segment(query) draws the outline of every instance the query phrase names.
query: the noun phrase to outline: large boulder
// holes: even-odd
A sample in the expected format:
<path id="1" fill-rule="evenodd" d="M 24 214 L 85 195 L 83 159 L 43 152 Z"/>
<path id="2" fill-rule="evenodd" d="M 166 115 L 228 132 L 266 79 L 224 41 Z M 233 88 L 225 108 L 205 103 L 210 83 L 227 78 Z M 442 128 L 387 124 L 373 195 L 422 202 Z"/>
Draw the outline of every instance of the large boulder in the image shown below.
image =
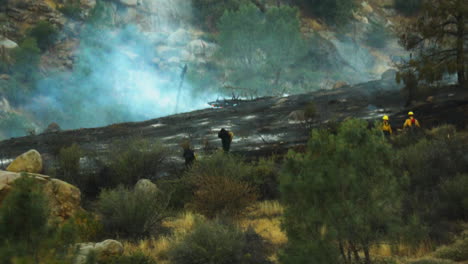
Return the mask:
<path id="1" fill-rule="evenodd" d="M 0 36 L 0 48 L 10 49 L 14 49 L 14 48 L 18 47 L 18 44 L 11 40 L 2 36 Z"/>
<path id="2" fill-rule="evenodd" d="M 168 44 L 173 45 L 184 45 L 188 43 L 190 41 L 191 37 L 190 33 L 187 31 L 183 29 L 178 29 L 178 30 L 171 34 L 168 39 Z"/>
<path id="3" fill-rule="evenodd" d="M 173 57 L 179 57 L 181 52 L 181 49 L 165 46 L 158 46 L 156 49 L 157 56 L 161 59 L 166 60 Z"/>
<path id="4" fill-rule="evenodd" d="M 43 165 L 42 164 L 42 158 L 39 152 L 35 150 L 29 150 L 28 152 L 24 153 L 16 158 L 7 168 L 7 171 L 14 172 L 19 172 L 38 173 L 42 172 Z"/>
<path id="5" fill-rule="evenodd" d="M 80 206 L 81 196 L 80 190 L 74 186 L 61 180 L 50 178 L 49 176 L 37 174 L 29 174 L 38 184 L 42 184 L 44 188 L 44 192 L 49 202 L 52 219 L 61 222 L 73 216 L 77 212 L 83 210 Z M 5 197 L 9 194 L 14 187 L 13 183 L 22 176 L 20 173 L 4 171 L 0 171 L 0 207 Z"/>
<path id="6" fill-rule="evenodd" d="M 195 55 L 200 56 L 205 56 L 209 57 L 213 55 L 219 47 L 215 44 L 211 43 L 198 39 L 197 40 L 193 40 L 188 43 L 186 49 L 190 52 Z"/>
<path id="7" fill-rule="evenodd" d="M 77 245 L 78 250 L 75 259 L 74 264 L 83 264 L 87 263 L 88 256 L 93 253 L 96 254 L 97 261 L 104 261 L 110 257 L 119 256 L 123 254 L 124 249 L 122 243 L 115 240 L 109 239 L 99 243 L 81 243 Z"/>

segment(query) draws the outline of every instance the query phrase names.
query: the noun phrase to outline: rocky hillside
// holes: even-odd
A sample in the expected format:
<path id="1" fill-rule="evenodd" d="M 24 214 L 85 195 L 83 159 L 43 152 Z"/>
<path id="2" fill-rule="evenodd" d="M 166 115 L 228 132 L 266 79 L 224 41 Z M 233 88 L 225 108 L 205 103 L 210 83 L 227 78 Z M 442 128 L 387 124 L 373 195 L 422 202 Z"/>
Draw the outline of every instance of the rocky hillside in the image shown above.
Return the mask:
<path id="1" fill-rule="evenodd" d="M 0 114 L 5 121 L 0 124 L 0 137 L 4 138 L 42 132 L 50 123 L 56 122 L 63 128 L 95 127 L 123 121 L 137 121 L 203 108 L 208 101 L 225 95 L 219 89 L 226 86 L 225 77 L 228 70 L 214 54 L 219 48 L 215 38 L 217 32 L 207 32 L 194 23 L 193 9 L 188 0 L 5 0 L 0 10 L 0 52 L 4 58 L 8 58 L 7 53 L 15 49 L 40 21 L 45 21 L 58 30 L 52 45 L 41 49 L 37 73 L 32 74 L 26 69 L 21 81 L 10 71 L 0 72 Z M 331 89 L 381 78 L 381 74 L 392 67 L 393 61 L 406 54 L 397 43 L 391 29 L 399 19 L 388 0 L 360 1 L 351 21 L 346 26 L 339 28 L 333 27 L 304 13 L 301 18 L 301 36 L 308 41 L 307 55 L 296 69 L 289 70 L 290 76 L 283 86 L 291 88 L 288 93 L 302 93 L 320 89 Z M 288 1 L 254 1 L 266 9 Z"/>
<path id="2" fill-rule="evenodd" d="M 407 109 L 402 108 L 400 94 L 393 87 L 391 80 L 382 80 L 334 90 L 282 97 L 261 98 L 253 101 L 238 101 L 236 106 L 220 108 L 212 108 L 150 120 L 143 122 L 112 124 L 108 127 L 50 132 L 39 135 L 0 141 L 1 159 L 4 167 L 16 156 L 32 148 L 37 149 L 43 155 L 46 167 L 53 163 L 57 152 L 60 148 L 69 146 L 76 142 L 81 148 L 106 160 L 112 147 L 134 138 L 142 137 L 151 141 L 160 141 L 175 151 L 172 159 L 182 163 L 180 143 L 187 139 L 192 143 L 198 153 L 210 153 L 221 147 L 217 132 L 223 127 L 233 131 L 235 135 L 232 145 L 232 152 L 256 159 L 260 156 L 268 156 L 274 154 L 283 154 L 289 149 L 303 146 L 307 142 L 310 127 L 332 127 L 335 122 L 352 117 L 378 121 L 383 114 L 391 115 L 391 125 L 396 129 L 401 127 L 406 117 Z M 468 115 L 468 95 L 466 91 L 448 90 L 434 95 L 425 102 L 421 102 L 410 110 L 415 112 L 422 125 L 426 128 L 447 123 L 463 128 L 467 125 Z M 315 109 L 314 114 L 306 114 L 311 105 Z"/>

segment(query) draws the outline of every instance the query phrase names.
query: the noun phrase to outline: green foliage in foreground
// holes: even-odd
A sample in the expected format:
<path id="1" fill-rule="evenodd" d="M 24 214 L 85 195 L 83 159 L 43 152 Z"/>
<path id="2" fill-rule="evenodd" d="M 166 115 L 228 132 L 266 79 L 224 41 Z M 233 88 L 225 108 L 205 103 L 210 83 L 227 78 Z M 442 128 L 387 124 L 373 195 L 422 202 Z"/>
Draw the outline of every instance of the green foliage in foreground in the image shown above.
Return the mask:
<path id="1" fill-rule="evenodd" d="M 48 202 L 43 193 L 41 185 L 35 180 L 24 174 L 21 179 L 17 179 L 14 183 L 14 187 L 2 203 L 0 210 L 0 262 L 4 264 L 21 263 L 29 264 L 36 263 L 69 263 L 68 246 L 74 242 L 75 234 L 75 228 L 67 223 L 59 227 L 52 223 L 50 224 Z"/>
<path id="2" fill-rule="evenodd" d="M 467 237 L 460 239 L 456 240 L 453 244 L 445 246 L 438 248 L 434 254 L 434 256 L 439 258 L 452 260 L 458 262 L 467 261 L 468 259 L 468 237 Z"/>
<path id="3" fill-rule="evenodd" d="M 379 129 L 368 130 L 366 121 L 358 120 L 350 120 L 343 122 L 335 136 L 324 130 L 313 130 L 305 154 L 290 152 L 287 157 L 284 171 L 280 179 L 280 183 L 282 198 L 286 206 L 284 226 L 288 236 L 289 243 L 282 257 L 283 263 L 337 263 L 340 256 L 343 261 L 350 261 L 344 251 L 362 249 L 367 263 L 371 262 L 369 251 L 370 247 L 380 241 L 391 238 L 400 222 L 400 199 L 402 192 L 400 183 L 393 173 L 394 161 L 391 146 L 386 142 Z"/>
<path id="4" fill-rule="evenodd" d="M 147 190 L 135 188 L 136 189 L 128 189 L 120 185 L 118 188 L 111 190 L 103 190 L 100 195 L 97 204 L 97 211 L 102 217 L 103 229 L 109 234 L 132 238 L 141 238 L 151 234 L 166 215 L 165 209 L 168 203 L 168 197 L 163 193 L 157 190 Z"/>
<path id="5" fill-rule="evenodd" d="M 169 257 L 172 264 L 200 264 L 205 263 L 228 264 L 234 263 L 253 264 L 267 264 L 271 263 L 267 258 L 266 245 L 260 236 L 250 229 L 245 232 L 243 232 L 230 225 L 225 225 L 218 222 L 205 221 L 196 223 L 195 229 L 169 250 Z"/>

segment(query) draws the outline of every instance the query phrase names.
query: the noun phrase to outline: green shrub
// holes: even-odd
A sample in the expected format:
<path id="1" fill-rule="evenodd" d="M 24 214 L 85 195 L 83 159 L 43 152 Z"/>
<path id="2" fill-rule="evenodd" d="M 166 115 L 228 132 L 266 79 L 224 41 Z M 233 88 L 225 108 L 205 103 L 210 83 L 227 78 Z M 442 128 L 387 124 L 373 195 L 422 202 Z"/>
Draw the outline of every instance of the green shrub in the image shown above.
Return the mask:
<path id="1" fill-rule="evenodd" d="M 252 204 L 258 198 L 254 188 L 251 187 L 248 183 L 226 177 L 213 175 L 213 176 L 196 177 L 195 182 L 196 190 L 195 190 L 192 204 L 197 211 L 208 217 L 214 217 L 220 215 L 233 216 L 237 216 L 242 214 L 245 208 Z"/>
<path id="2" fill-rule="evenodd" d="M 127 256 L 123 256 L 113 257 L 108 260 L 104 262 L 100 262 L 97 264 L 156 264 L 156 261 L 142 253 L 136 253 Z"/>
<path id="3" fill-rule="evenodd" d="M 267 199 L 270 200 L 279 198 L 279 165 L 277 165 L 275 161 L 275 157 L 269 158 L 261 158 L 257 163 L 253 164 L 253 168 L 250 177 L 243 179 L 250 183 L 258 190 L 259 194 L 259 199 L 263 200 Z"/>
<path id="4" fill-rule="evenodd" d="M 226 155 L 222 152 L 218 152 L 214 154 L 203 158 L 198 160 L 186 174 L 186 176 L 190 178 L 197 177 L 211 176 L 213 175 L 226 177 L 232 179 L 245 180 L 249 178 L 252 173 L 252 166 L 244 162 L 241 158 L 234 155 Z"/>
<path id="5" fill-rule="evenodd" d="M 168 208 L 174 210 L 179 210 L 184 209 L 186 205 L 193 200 L 193 196 L 194 186 L 185 177 L 178 179 L 161 179 L 157 181 L 157 185 L 159 186 L 161 190 L 164 190 L 171 193 L 170 198 L 168 205 Z"/>
<path id="6" fill-rule="evenodd" d="M 453 178 L 445 180 L 440 187 L 440 200 L 441 202 L 439 211 L 441 215 L 443 215 L 449 219 L 461 220 L 468 221 L 468 174 L 459 174 Z"/>
<path id="7" fill-rule="evenodd" d="M 116 143 L 114 148 L 112 151 L 114 154 L 111 161 L 110 168 L 113 174 L 112 181 L 117 184 L 123 184 L 127 186 L 132 186 L 141 179 L 156 179 L 162 166 L 164 166 L 171 154 L 170 149 L 157 142 L 151 142 L 145 139 L 135 138 L 126 142 L 122 142 Z"/>
<path id="8" fill-rule="evenodd" d="M 243 251 L 245 244 L 245 239 L 242 233 L 234 228 L 229 226 L 225 226 L 219 223 L 213 222 L 199 222 L 191 233 L 187 235 L 184 239 L 172 248 L 169 253 L 171 263 L 176 264 L 197 264 L 212 263 L 221 264 L 242 263 Z"/>
<path id="9" fill-rule="evenodd" d="M 80 158 L 83 157 L 84 153 L 80 146 L 75 143 L 74 142 L 71 146 L 60 149 L 58 156 L 59 176 L 63 180 L 75 185 L 82 190 L 82 184 L 77 184 L 80 179 L 79 175 L 80 165 Z"/>
<path id="10" fill-rule="evenodd" d="M 239 158 L 232 155 L 226 155 L 223 153 L 217 153 L 194 164 L 187 174 L 185 179 L 192 185 L 194 196 L 191 204 L 196 210 L 208 217 L 214 217 L 221 214 L 225 215 L 234 216 L 241 214 L 245 208 L 257 199 L 256 190 L 247 181 L 251 176 L 253 167 L 245 163 Z"/>
<path id="11" fill-rule="evenodd" d="M 453 260 L 454 261 L 459 262 L 468 260 L 468 237 L 467 237 L 460 239 L 456 240 L 453 244 L 447 246 L 443 246 L 439 248 L 434 252 L 434 256 L 438 258 Z"/>
<path id="12" fill-rule="evenodd" d="M 193 0 L 192 3 L 195 17 L 201 25 L 207 29 L 211 30 L 215 30 L 219 19 L 226 11 L 230 11 L 237 10 L 242 4 L 246 2 L 245 0 L 228 0 L 224 1 L 212 0 Z"/>
<path id="13" fill-rule="evenodd" d="M 438 259 L 426 258 L 428 259 L 424 259 L 412 261 L 407 262 L 407 264 L 455 264 L 455 262 L 448 260 Z"/>
<path id="14" fill-rule="evenodd" d="M 351 262 L 343 247 L 353 247 L 363 249 L 366 264 L 371 262 L 369 251 L 371 246 L 386 241 L 391 241 L 401 225 L 401 196 L 403 192 L 402 185 L 393 170 L 395 160 L 391 147 L 382 136 L 381 132 L 378 128 L 368 129 L 368 121 L 351 119 L 341 124 L 336 135 L 330 133 L 324 129 L 314 129 L 308 142 L 306 154 L 289 151 L 280 178 L 281 197 L 285 208 L 283 226 L 288 236 L 288 244 L 281 257 L 281 263 L 340 263 L 339 259 Z"/>
<path id="15" fill-rule="evenodd" d="M 337 0 L 333 1 L 313 0 L 293 0 L 294 3 L 299 5 L 306 10 L 315 16 L 328 22 L 334 24 L 343 24 L 349 20 L 352 16 L 352 12 L 357 6 L 355 1 L 351 0 Z"/>
<path id="16" fill-rule="evenodd" d="M 57 150 L 56 166 L 49 168 L 47 174 L 65 181 L 79 188 L 82 194 L 83 201 L 86 202 L 94 200 L 98 195 L 101 190 L 105 188 L 116 187 L 118 183 L 103 177 L 99 172 L 87 169 L 81 167 L 80 162 L 81 159 L 86 159 L 87 164 L 88 163 L 100 162 L 91 154 L 93 153 L 85 152 L 78 144 L 74 143 L 67 147 L 63 147 Z M 105 166 L 100 164 L 96 167 Z"/>
<path id="17" fill-rule="evenodd" d="M 140 238 L 148 235 L 157 228 L 160 222 L 165 216 L 165 212 L 168 201 L 168 197 L 160 191 L 154 191 L 138 189 L 128 189 L 122 186 L 112 190 L 103 190 L 99 196 L 97 203 L 97 211 L 102 217 L 102 221 L 105 232 L 112 234 L 132 238 Z"/>
<path id="18" fill-rule="evenodd" d="M 38 47 L 43 51 L 47 49 L 54 44 L 58 35 L 58 31 L 56 27 L 50 23 L 46 21 L 41 21 L 31 29 L 28 33 L 29 36 L 35 38 L 37 41 Z"/>
<path id="19" fill-rule="evenodd" d="M 82 7 L 81 9 L 80 1 L 68 1 L 62 6 L 57 9 L 66 16 L 72 19 L 80 19 L 81 13 Z"/>
<path id="20" fill-rule="evenodd" d="M 77 235 L 77 239 L 79 242 L 100 241 L 104 238 L 103 227 L 102 223 L 95 214 L 84 211 L 78 212 L 71 218 L 67 220 L 67 224 L 72 226 L 76 231 Z"/>
<path id="21" fill-rule="evenodd" d="M 49 212 L 48 202 L 43 192 L 41 184 L 36 180 L 24 173 L 21 178 L 17 179 L 11 192 L 2 202 L 0 209 L 0 262 L 5 264 L 22 263 L 70 263 L 68 247 L 73 244 L 76 233 L 73 225 L 66 224 L 59 226 L 49 221 Z"/>
<path id="22" fill-rule="evenodd" d="M 21 42 L 17 48 L 13 49 L 13 56 L 14 64 L 12 68 L 13 76 L 15 80 L 20 81 L 24 83 L 32 83 L 36 80 L 38 73 L 38 66 L 40 58 L 40 50 L 38 46 L 38 42 L 34 37 L 30 37 L 25 39 Z M 32 85 L 28 86 L 24 86 L 16 85 L 21 87 L 13 87 L 13 89 L 24 88 L 30 88 L 26 90 L 28 91 L 32 90 Z M 25 89 L 22 90 L 25 92 Z"/>
<path id="23" fill-rule="evenodd" d="M 417 13 L 421 10 L 423 4 L 423 0 L 395 0 L 395 9 L 402 14 L 408 16 L 413 15 Z"/>
<path id="24" fill-rule="evenodd" d="M 465 176 L 458 176 L 456 175 L 468 173 L 468 158 L 466 154 L 466 147 L 467 143 L 453 131 L 453 128 L 447 127 L 442 127 L 428 132 L 428 138 L 424 138 L 416 143 L 401 149 L 396 152 L 398 160 L 397 168 L 408 180 L 408 187 L 405 198 L 404 209 L 406 215 L 416 213 L 423 220 L 423 224 L 427 225 L 429 229 L 429 234 L 432 239 L 440 242 L 446 240 L 448 232 L 451 227 L 441 223 L 466 219 L 466 214 L 463 210 L 464 206 L 464 202 L 460 196 L 464 191 L 463 187 L 456 185 L 463 184 L 466 180 Z"/>

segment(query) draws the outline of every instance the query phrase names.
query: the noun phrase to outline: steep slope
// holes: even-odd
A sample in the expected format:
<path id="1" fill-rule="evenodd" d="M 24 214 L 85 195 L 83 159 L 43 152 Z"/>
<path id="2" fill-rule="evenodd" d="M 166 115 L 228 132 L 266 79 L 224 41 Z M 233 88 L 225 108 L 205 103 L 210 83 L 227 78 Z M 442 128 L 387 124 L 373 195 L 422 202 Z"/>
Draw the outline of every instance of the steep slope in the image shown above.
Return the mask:
<path id="1" fill-rule="evenodd" d="M 106 127 L 55 132 L 1 141 L 0 146 L 1 159 L 4 165 L 17 155 L 31 148 L 36 149 L 44 155 L 47 165 L 53 161 L 58 149 L 76 143 L 84 149 L 105 159 L 109 152 L 109 146 L 134 137 L 141 137 L 151 140 L 157 140 L 174 149 L 176 154 L 180 149 L 179 144 L 185 139 L 189 139 L 198 153 L 208 153 L 220 148 L 220 142 L 216 134 L 223 127 L 233 131 L 235 135 L 231 151 L 252 158 L 260 156 L 285 153 L 288 149 L 303 146 L 307 140 L 310 127 L 327 127 L 340 120 L 351 117 L 378 120 L 384 114 L 391 114 L 391 124 L 396 128 L 401 127 L 406 116 L 406 111 L 400 105 L 401 99 L 398 92 L 388 82 L 381 80 L 355 86 L 328 91 L 322 91 L 286 97 L 273 97 L 241 102 L 236 106 L 221 108 L 210 108 L 187 113 L 169 116 L 141 122 L 114 124 Z M 467 125 L 468 115 L 468 97 L 466 91 L 444 91 L 434 97 L 431 103 L 423 103 L 413 108 L 422 124 L 426 128 L 444 123 L 451 123 L 463 128 Z M 312 120 L 304 122 L 302 111 L 312 102 L 315 106 L 318 115 Z M 173 159 L 181 161 L 178 153 Z"/>

